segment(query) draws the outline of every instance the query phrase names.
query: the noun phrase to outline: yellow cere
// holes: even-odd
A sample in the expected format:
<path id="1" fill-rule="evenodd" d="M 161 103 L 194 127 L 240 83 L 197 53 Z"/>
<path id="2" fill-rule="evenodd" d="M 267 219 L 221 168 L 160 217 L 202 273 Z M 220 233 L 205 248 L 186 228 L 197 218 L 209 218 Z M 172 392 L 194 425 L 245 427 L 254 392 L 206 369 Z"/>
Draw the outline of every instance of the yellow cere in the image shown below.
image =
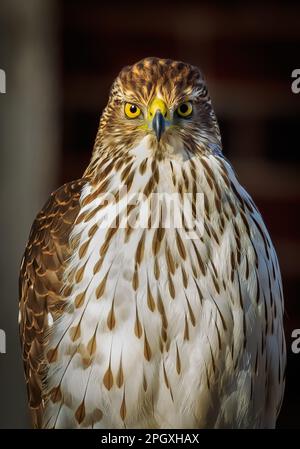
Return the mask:
<path id="1" fill-rule="evenodd" d="M 168 120 L 170 119 L 170 114 L 168 108 L 166 104 L 163 100 L 159 98 L 155 98 L 151 103 L 149 108 L 148 111 L 148 120 L 152 120 L 154 117 L 157 111 L 160 111 L 163 116 Z"/>
<path id="2" fill-rule="evenodd" d="M 177 109 L 177 114 L 181 117 L 185 117 L 183 118 L 189 117 L 192 113 L 193 107 L 191 102 L 183 102 Z"/>
<path id="3" fill-rule="evenodd" d="M 138 117 L 139 115 L 140 117 L 141 112 L 140 108 L 136 105 L 132 103 L 126 103 L 125 106 L 125 114 L 128 118 L 133 119 Z"/>

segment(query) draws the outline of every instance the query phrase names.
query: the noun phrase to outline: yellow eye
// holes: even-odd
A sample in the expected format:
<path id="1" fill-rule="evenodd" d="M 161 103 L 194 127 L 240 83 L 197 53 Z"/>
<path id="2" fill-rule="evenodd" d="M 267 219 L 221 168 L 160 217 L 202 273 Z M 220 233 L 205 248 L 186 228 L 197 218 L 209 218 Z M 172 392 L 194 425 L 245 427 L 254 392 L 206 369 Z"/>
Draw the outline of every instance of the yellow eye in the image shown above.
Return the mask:
<path id="1" fill-rule="evenodd" d="M 125 113 L 127 117 L 133 119 L 133 118 L 137 118 L 141 113 L 141 111 L 139 107 L 134 104 L 130 103 L 126 103 L 125 106 Z"/>
<path id="2" fill-rule="evenodd" d="M 177 109 L 177 114 L 180 116 L 185 118 L 190 116 L 192 112 L 193 109 L 192 104 L 191 102 L 183 102 Z"/>

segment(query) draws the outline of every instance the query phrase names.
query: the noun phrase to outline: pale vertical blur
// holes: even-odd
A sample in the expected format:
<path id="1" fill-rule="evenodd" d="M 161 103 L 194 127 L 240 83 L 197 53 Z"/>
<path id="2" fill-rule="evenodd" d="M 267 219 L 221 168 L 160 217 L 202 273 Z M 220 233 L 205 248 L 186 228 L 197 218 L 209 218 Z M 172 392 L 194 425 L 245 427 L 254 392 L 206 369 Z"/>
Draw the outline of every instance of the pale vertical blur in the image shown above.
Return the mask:
<path id="1" fill-rule="evenodd" d="M 21 258 L 33 219 L 54 186 L 57 171 L 59 152 L 58 105 L 56 31 L 57 23 L 56 2 L 52 0 L 28 0 L 24 2 L 17 0 L 1 0 L 0 19 L 0 68 L 6 71 L 6 94 L 0 94 L 0 148 L 1 154 L 0 177 L 1 231 L 0 271 L 1 275 L 1 299 L 0 328 L 6 332 L 6 354 L 0 354 L 0 427 L 23 427 L 28 426 L 25 385 L 24 381 L 17 327 L 18 315 L 18 271 Z"/>

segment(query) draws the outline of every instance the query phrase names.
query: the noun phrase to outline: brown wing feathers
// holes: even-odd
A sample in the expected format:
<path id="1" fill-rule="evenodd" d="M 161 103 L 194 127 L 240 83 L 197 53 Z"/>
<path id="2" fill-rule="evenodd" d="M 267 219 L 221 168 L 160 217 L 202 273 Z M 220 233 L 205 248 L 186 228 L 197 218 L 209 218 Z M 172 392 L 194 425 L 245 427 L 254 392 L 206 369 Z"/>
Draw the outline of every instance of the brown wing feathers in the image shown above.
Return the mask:
<path id="1" fill-rule="evenodd" d="M 81 190 L 85 183 L 84 178 L 64 185 L 52 194 L 44 207 L 38 215 L 32 226 L 28 242 L 22 262 L 19 283 L 20 307 L 20 333 L 29 403 L 34 427 L 41 427 L 43 407 L 42 384 L 46 367 L 44 352 L 46 331 L 48 324 L 48 311 L 56 318 L 63 310 L 64 301 L 60 294 L 62 283 L 62 278 L 66 261 L 70 255 L 69 236 L 80 207 L 79 201 Z"/>

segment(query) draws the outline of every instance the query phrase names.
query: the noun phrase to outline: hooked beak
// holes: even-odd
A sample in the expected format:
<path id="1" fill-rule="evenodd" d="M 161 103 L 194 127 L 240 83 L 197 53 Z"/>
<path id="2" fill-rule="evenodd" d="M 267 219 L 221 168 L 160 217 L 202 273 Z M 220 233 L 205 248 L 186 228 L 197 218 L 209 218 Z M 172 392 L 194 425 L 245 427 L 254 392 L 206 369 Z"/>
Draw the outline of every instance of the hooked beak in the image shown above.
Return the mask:
<path id="1" fill-rule="evenodd" d="M 165 102 L 159 98 L 155 98 L 152 102 L 149 108 L 148 115 L 148 119 L 155 134 L 158 142 L 159 142 L 166 128 L 166 124 L 170 121 L 170 113 Z"/>
<path id="2" fill-rule="evenodd" d="M 159 142 L 163 133 L 165 130 L 165 119 L 163 115 L 159 109 L 155 114 L 155 115 L 152 121 L 152 126 L 155 133 L 156 137 L 158 141 Z"/>

